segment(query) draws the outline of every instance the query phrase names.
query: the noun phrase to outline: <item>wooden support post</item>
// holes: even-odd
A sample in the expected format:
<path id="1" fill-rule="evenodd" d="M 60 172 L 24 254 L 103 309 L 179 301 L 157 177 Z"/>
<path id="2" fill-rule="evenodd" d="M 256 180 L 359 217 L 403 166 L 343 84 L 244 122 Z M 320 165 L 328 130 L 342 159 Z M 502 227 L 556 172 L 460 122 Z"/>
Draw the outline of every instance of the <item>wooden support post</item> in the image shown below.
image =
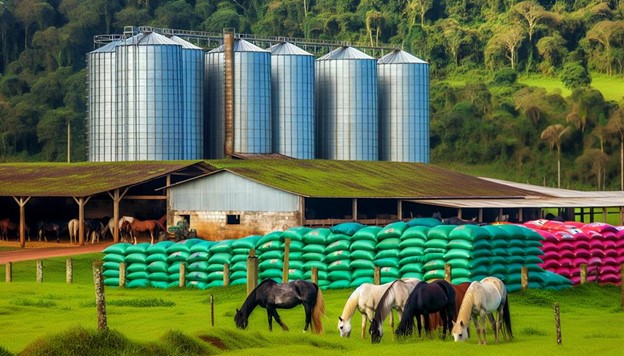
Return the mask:
<path id="1" fill-rule="evenodd" d="M 584 284 L 587 283 L 587 278 L 588 268 L 587 264 L 581 264 L 580 267 L 580 284 Z"/>
<path id="2" fill-rule="evenodd" d="M 463 211 L 462 213 L 462 208 L 457 208 L 457 217 L 460 219 L 462 219 Z"/>
<path id="3" fill-rule="evenodd" d="M 79 198 L 73 197 L 74 201 L 78 204 L 79 211 L 78 218 L 79 222 L 78 237 L 78 244 L 81 246 L 85 244 L 85 233 L 84 212 L 84 208 L 87 203 L 90 199 L 92 197 L 77 197 Z"/>
<path id="4" fill-rule="evenodd" d="M 353 221 L 357 221 L 358 219 L 358 202 L 357 198 L 353 198 L 352 201 L 352 211 L 353 217 L 352 215 Z"/>
<path id="5" fill-rule="evenodd" d="M 521 270 L 521 286 L 522 290 L 527 290 L 529 287 L 529 282 L 528 267 L 522 267 Z"/>
<path id="6" fill-rule="evenodd" d="M 211 315 L 211 326 L 214 327 L 214 298 L 212 294 L 210 296 Z"/>
<path id="7" fill-rule="evenodd" d="M 479 208 L 478 213 L 478 220 L 479 222 L 483 222 L 483 208 Z"/>
<path id="8" fill-rule="evenodd" d="M 397 216 L 398 220 L 403 220 L 403 213 L 402 204 L 402 200 L 398 200 L 397 203 Z"/>
<path id="9" fill-rule="evenodd" d="M 519 208 L 518 213 L 518 222 L 522 222 L 524 221 L 523 214 L 523 208 Z"/>
<path id="10" fill-rule="evenodd" d="M 119 287 L 124 288 L 126 284 L 126 266 L 125 262 L 121 262 L 119 265 Z"/>
<path id="11" fill-rule="evenodd" d="M 67 258 L 66 261 L 66 283 L 68 284 L 72 284 L 73 282 L 73 262 L 72 258 Z"/>
<path id="12" fill-rule="evenodd" d="M 282 283 L 288 283 L 289 279 L 289 257 L 291 240 L 290 238 L 286 238 L 285 240 L 284 247 L 283 262 L 283 266 Z"/>
<path id="13" fill-rule="evenodd" d="M 186 285 L 186 264 L 184 263 L 180 263 L 179 266 L 179 286 L 180 288 L 184 288 Z"/>
<path id="14" fill-rule="evenodd" d="M 126 188 L 122 194 L 119 189 L 114 189 L 113 193 L 107 192 L 109 196 L 113 201 L 113 219 L 114 223 L 113 236 L 113 243 L 118 243 L 120 239 L 119 226 L 120 213 L 119 212 L 119 204 L 123 197 L 127 193 L 129 188 Z"/>
<path id="15" fill-rule="evenodd" d="M 36 265 L 36 280 L 38 283 L 42 283 L 43 281 L 43 261 L 41 260 L 37 260 Z"/>
<path id="16" fill-rule="evenodd" d="M 20 242 L 20 248 L 24 248 L 25 247 L 26 235 L 26 230 L 25 207 L 26 203 L 30 200 L 30 197 L 25 198 L 21 197 L 20 198 L 14 197 L 12 198 L 15 200 L 19 207 L 20 213 L 19 230 Z"/>
<path id="17" fill-rule="evenodd" d="M 603 222 L 606 223 L 607 223 L 608 213 L 607 208 L 605 207 L 603 207 Z"/>
<path id="18" fill-rule="evenodd" d="M 96 306 L 98 317 L 98 330 L 107 330 L 106 303 L 105 298 L 104 279 L 102 273 L 102 262 L 97 261 L 93 263 L 93 273 L 95 288 L 96 302 Z"/>
<path id="19" fill-rule="evenodd" d="M 247 296 L 257 287 L 258 283 L 258 259 L 255 255 L 255 249 L 251 249 L 247 261 Z"/>
<path id="20" fill-rule="evenodd" d="M 381 267 L 377 266 L 375 266 L 374 269 L 374 284 L 376 285 L 380 285 L 381 283 Z"/>
<path id="21" fill-rule="evenodd" d="M 447 263 L 447 264 L 444 265 L 444 279 L 449 283 L 451 283 L 452 277 L 452 273 L 451 275 L 452 270 L 451 269 L 451 265 Z"/>
<path id="22" fill-rule="evenodd" d="M 554 307 L 555 326 L 556 330 L 556 340 L 558 345 L 561 345 L 562 343 L 561 327 L 560 322 L 560 315 L 559 304 L 555 302 Z"/>
<path id="23" fill-rule="evenodd" d="M 311 272 L 311 281 L 316 284 L 318 285 L 318 267 L 312 267 Z"/>
<path id="24" fill-rule="evenodd" d="M 6 265 L 6 271 L 5 269 L 6 275 L 6 282 L 12 282 L 12 262 L 7 262 Z"/>
<path id="25" fill-rule="evenodd" d="M 224 264 L 223 275 L 223 285 L 224 287 L 228 287 L 230 284 L 230 268 L 229 264 Z"/>

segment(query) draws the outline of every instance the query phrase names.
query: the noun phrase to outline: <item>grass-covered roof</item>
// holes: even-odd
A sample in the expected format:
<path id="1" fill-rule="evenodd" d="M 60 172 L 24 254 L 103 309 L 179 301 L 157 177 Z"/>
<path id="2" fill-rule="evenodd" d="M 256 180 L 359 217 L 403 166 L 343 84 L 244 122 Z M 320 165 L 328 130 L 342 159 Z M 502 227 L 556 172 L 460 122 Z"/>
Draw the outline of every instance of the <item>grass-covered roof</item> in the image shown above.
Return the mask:
<path id="1" fill-rule="evenodd" d="M 196 164 L 205 164 L 200 161 L 136 161 L 134 162 L 118 162 L 96 163 L 92 162 L 72 163 L 14 163 L 0 164 L 0 196 L 24 196 L 47 197 L 88 196 L 123 187 L 131 186 L 152 180 L 167 174 L 182 170 Z"/>
<path id="2" fill-rule="evenodd" d="M 309 197 L 345 197 L 380 198 L 431 198 L 524 197 L 535 193 L 448 170 L 429 164 L 370 161 L 351 161 L 255 159 L 253 160 L 214 160 L 206 162 L 217 169 L 225 169 L 258 182 L 283 190 Z"/>

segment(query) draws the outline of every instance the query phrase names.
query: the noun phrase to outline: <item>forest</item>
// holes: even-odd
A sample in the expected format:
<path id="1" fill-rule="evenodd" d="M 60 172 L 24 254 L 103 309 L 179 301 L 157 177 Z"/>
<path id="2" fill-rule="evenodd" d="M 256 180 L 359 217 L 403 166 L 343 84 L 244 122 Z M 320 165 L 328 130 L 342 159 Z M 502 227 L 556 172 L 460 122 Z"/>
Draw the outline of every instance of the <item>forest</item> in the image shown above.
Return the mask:
<path id="1" fill-rule="evenodd" d="M 624 190 L 624 84 L 617 79 L 624 80 L 624 0 L 229 0 L 0 0 L 0 161 L 67 161 L 67 137 L 71 137 L 70 161 L 86 161 L 86 87 L 85 54 L 95 48 L 93 36 L 103 34 L 121 34 L 125 26 L 147 26 L 216 32 L 230 27 L 241 33 L 341 41 L 370 46 L 388 45 L 403 49 L 429 62 L 431 74 L 431 163 L 449 166 L 489 167 L 500 178 L 564 188 L 603 190 Z M 616 98 L 607 99 L 591 82 L 596 77 L 614 79 Z M 529 77 L 558 82 L 560 87 L 553 90 L 524 84 L 519 79 Z"/>

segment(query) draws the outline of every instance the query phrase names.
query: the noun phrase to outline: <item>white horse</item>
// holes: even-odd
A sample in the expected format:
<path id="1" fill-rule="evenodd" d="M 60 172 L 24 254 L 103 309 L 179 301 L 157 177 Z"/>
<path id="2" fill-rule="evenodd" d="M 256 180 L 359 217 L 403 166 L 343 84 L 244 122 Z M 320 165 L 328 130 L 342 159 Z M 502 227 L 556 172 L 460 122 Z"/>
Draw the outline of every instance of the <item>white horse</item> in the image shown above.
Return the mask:
<path id="1" fill-rule="evenodd" d="M 68 222 L 68 229 L 70 241 L 70 243 L 78 243 L 79 219 L 73 219 Z"/>
<path id="2" fill-rule="evenodd" d="M 475 281 L 471 283 L 465 295 L 458 313 L 457 319 L 453 327 L 452 331 L 455 341 L 465 341 L 469 336 L 469 326 L 471 317 L 474 318 L 474 322 L 479 340 L 479 344 L 486 344 L 486 338 L 485 321 L 486 315 L 492 326 L 497 344 L 499 340 L 499 334 L 504 324 L 505 328 L 504 331 L 509 338 L 513 338 L 507 291 L 503 282 L 499 279 L 495 277 L 487 277 L 479 281 Z M 495 320 L 493 312 L 497 311 L 498 316 Z"/>
<path id="3" fill-rule="evenodd" d="M 128 221 L 129 223 L 133 222 L 135 218 L 133 217 L 127 216 L 123 216 L 118 220 L 117 229 L 120 230 L 124 221 Z M 114 218 L 111 218 L 108 223 L 108 228 L 111 234 L 111 236 L 114 236 L 115 224 Z M 126 236 L 120 236 L 121 240 L 125 240 Z M 130 238 L 128 235 L 128 239 Z"/>
<path id="4" fill-rule="evenodd" d="M 349 337 L 352 329 L 351 323 L 351 319 L 354 314 L 356 309 L 362 314 L 361 337 L 365 338 L 366 323 L 367 319 L 372 320 L 374 316 L 375 310 L 383 294 L 392 283 L 392 282 L 381 285 L 376 285 L 368 283 L 365 283 L 356 288 L 347 301 L 345 305 L 342 313 L 339 317 L 338 327 L 341 337 Z"/>
<path id="5" fill-rule="evenodd" d="M 386 290 L 379 301 L 374 316 L 371 320 L 369 331 L 372 343 L 379 343 L 383 335 L 383 323 L 385 319 L 389 314 L 392 315 L 392 309 L 396 309 L 400 321 L 406 303 L 410 294 L 414 288 L 420 281 L 418 278 L 409 278 L 407 279 L 399 280 L 395 280 Z M 395 326 L 391 323 L 391 329 Z"/>

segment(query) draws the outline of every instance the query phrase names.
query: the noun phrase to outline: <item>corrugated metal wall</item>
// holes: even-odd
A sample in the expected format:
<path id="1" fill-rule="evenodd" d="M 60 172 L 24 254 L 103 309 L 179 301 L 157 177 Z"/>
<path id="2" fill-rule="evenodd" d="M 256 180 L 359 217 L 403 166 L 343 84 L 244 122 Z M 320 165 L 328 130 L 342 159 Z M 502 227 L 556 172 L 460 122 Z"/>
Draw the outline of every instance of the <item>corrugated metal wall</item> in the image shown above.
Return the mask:
<path id="1" fill-rule="evenodd" d="M 269 187 L 228 172 L 221 172 L 171 188 L 170 202 L 172 210 L 228 211 L 243 211 L 290 212 L 299 210 L 299 196 Z"/>

